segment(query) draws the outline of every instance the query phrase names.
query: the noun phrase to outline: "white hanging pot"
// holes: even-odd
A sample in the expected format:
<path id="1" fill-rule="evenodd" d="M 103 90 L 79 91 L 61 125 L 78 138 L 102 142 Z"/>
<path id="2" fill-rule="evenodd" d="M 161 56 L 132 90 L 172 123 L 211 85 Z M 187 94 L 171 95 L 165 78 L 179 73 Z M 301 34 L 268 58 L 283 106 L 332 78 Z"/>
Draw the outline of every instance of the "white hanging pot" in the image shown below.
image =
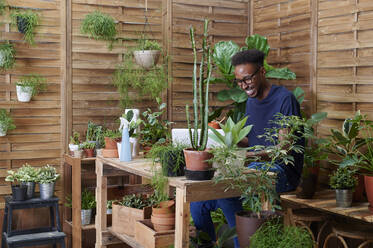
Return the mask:
<path id="1" fill-rule="evenodd" d="M 135 60 L 138 65 L 144 67 L 142 68 L 148 69 L 157 64 L 159 58 L 160 52 L 159 50 L 143 50 L 138 51 L 135 51 L 133 52 Z"/>
<path id="2" fill-rule="evenodd" d="M 16 88 L 17 93 L 17 97 L 18 101 L 23 102 L 29 102 L 31 100 L 32 96 L 32 94 L 33 88 L 29 86 L 21 86 L 17 85 Z"/>
<path id="3" fill-rule="evenodd" d="M 5 128 L 1 122 L 0 125 L 0 137 L 6 136 L 6 132 L 7 133 Z"/>
<path id="4" fill-rule="evenodd" d="M 5 55 L 3 50 L 0 50 L 0 67 L 3 67 L 5 63 Z"/>

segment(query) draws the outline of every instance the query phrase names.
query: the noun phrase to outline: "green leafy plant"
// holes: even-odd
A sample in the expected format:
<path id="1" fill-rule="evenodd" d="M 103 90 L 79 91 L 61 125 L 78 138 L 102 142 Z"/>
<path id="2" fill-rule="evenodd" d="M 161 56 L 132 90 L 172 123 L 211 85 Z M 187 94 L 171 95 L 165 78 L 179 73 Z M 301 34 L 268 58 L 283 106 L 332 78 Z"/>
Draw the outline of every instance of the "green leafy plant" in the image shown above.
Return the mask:
<path id="1" fill-rule="evenodd" d="M 95 143 L 85 142 L 84 142 L 81 144 L 81 148 L 84 149 L 94 149 L 96 144 Z"/>
<path id="2" fill-rule="evenodd" d="M 37 180 L 38 183 L 45 184 L 52 183 L 56 181 L 60 176 L 57 172 L 56 168 L 52 166 L 48 165 L 41 168 L 40 169 L 39 174 Z"/>
<path id="3" fill-rule="evenodd" d="M 278 217 L 264 223 L 255 233 L 250 239 L 250 247 L 255 248 L 267 248 L 271 247 L 284 248 L 310 248 L 314 247 L 314 243 L 310 234 L 307 230 L 301 227 L 291 226 L 284 226 Z"/>
<path id="4" fill-rule="evenodd" d="M 330 181 L 329 181 L 331 188 L 336 189 L 351 189 L 355 188 L 356 184 L 357 184 L 356 169 L 354 169 L 346 167 L 339 167 L 330 177 Z"/>
<path id="5" fill-rule="evenodd" d="M 166 59 L 162 60 L 165 62 L 163 64 L 159 64 L 148 70 L 140 67 L 136 66 L 133 60 L 132 53 L 133 52 L 129 52 L 124 55 L 124 59 L 122 64 L 118 65 L 113 77 L 113 82 L 114 86 L 116 86 L 121 98 L 120 101 L 122 108 L 126 108 L 130 106 L 135 102 L 146 97 L 150 98 L 151 100 L 155 100 L 160 97 L 162 92 L 166 89 L 168 85 L 167 66 Z"/>
<path id="6" fill-rule="evenodd" d="M 34 36 L 34 32 L 36 27 L 39 23 L 40 19 L 39 14 L 30 10 L 26 10 L 28 11 L 16 11 L 12 13 L 11 12 L 12 21 L 13 19 L 13 24 L 17 25 L 19 32 L 23 33 L 24 35 L 24 40 L 31 45 L 35 45 Z"/>
<path id="7" fill-rule="evenodd" d="M 3 15 L 5 11 L 7 4 L 5 0 L 0 0 L 0 15 Z"/>
<path id="8" fill-rule="evenodd" d="M 9 43 L 3 43 L 5 44 L 0 44 L 0 55 L 2 56 L 0 60 L 1 68 L 4 69 L 12 69 L 15 63 L 15 54 L 16 52 L 13 45 Z"/>
<path id="9" fill-rule="evenodd" d="M 4 131 L 5 133 L 10 130 L 14 130 L 16 127 L 12 118 L 8 112 L 4 109 L 0 109 L 0 129 Z"/>
<path id="10" fill-rule="evenodd" d="M 221 248 L 225 247 L 225 243 L 230 240 L 236 237 L 237 236 L 236 229 L 235 227 L 231 228 L 228 228 L 221 232 L 221 231 L 223 227 L 224 226 L 220 225 L 216 228 L 218 233 L 222 232 L 220 233 L 222 234 L 218 236 L 218 240 L 216 242 L 212 242 L 211 239 L 207 233 L 200 231 L 197 232 L 197 236 L 196 237 L 192 237 L 190 238 L 191 244 L 190 242 L 190 247 L 194 248 L 197 247 L 203 247 L 207 246 L 205 245 L 209 243 L 211 244 L 207 247 L 216 248 Z"/>
<path id="11" fill-rule="evenodd" d="M 103 134 L 105 138 L 106 137 L 113 139 L 118 139 L 122 137 L 122 134 L 120 130 L 114 129 L 116 130 L 106 129 Z"/>
<path id="12" fill-rule="evenodd" d="M 88 121 L 88 123 L 86 135 L 86 141 L 96 141 L 98 140 L 98 136 L 102 130 L 103 129 L 102 126 L 96 124 L 91 121 Z"/>
<path id="13" fill-rule="evenodd" d="M 84 190 L 81 195 L 81 209 L 86 210 L 90 209 L 94 209 L 96 206 L 96 202 L 94 193 L 90 192 L 92 191 Z"/>
<path id="14" fill-rule="evenodd" d="M 139 209 L 143 209 L 145 207 L 153 206 L 149 198 L 145 195 L 140 195 L 132 194 L 130 195 L 126 195 L 119 201 L 115 201 L 115 205 L 116 204 L 127 207 Z"/>
<path id="15" fill-rule="evenodd" d="M 79 145 L 80 143 L 80 133 L 75 131 L 73 131 L 73 135 L 71 136 L 70 137 L 70 144 Z"/>
<path id="16" fill-rule="evenodd" d="M 142 36 L 143 38 L 139 40 L 138 50 L 161 50 L 161 46 L 160 45 L 157 41 L 153 40 L 149 40 L 145 38 Z"/>
<path id="17" fill-rule="evenodd" d="M 24 182 L 21 180 L 23 180 L 22 176 L 18 173 L 18 171 L 9 170 L 8 172 L 7 170 L 8 175 L 5 179 L 5 181 L 9 182 L 14 183 L 17 185 L 21 182 Z"/>
<path id="18" fill-rule="evenodd" d="M 208 118 L 209 110 L 208 112 L 209 98 L 209 86 L 211 78 L 212 70 L 212 50 L 210 44 L 208 44 L 208 25 L 209 21 L 205 19 L 204 22 L 204 31 L 202 43 L 202 56 L 201 61 L 199 65 L 199 76 L 197 72 L 197 52 L 195 38 L 195 32 L 193 27 L 190 28 L 190 38 L 192 46 L 194 63 L 193 68 L 193 74 L 192 78 L 193 84 L 193 101 L 194 123 L 194 131 L 192 134 L 192 130 L 189 112 L 189 107 L 190 106 L 186 105 L 186 116 L 188 125 L 190 141 L 192 145 L 193 150 L 204 151 L 206 148 L 208 137 Z M 199 138 L 198 131 L 199 125 L 201 129 L 200 137 Z M 199 117 L 201 118 L 201 122 L 199 124 Z M 199 81 L 197 84 L 197 79 L 199 77 Z"/>
<path id="19" fill-rule="evenodd" d="M 31 87 L 32 89 L 32 96 L 34 96 L 38 94 L 40 92 L 46 90 L 46 79 L 36 74 L 28 74 L 30 75 L 23 76 L 20 80 L 20 81 L 15 84 L 23 89 L 26 87 Z"/>
<path id="20" fill-rule="evenodd" d="M 116 201 L 114 200 L 108 200 L 107 203 L 106 207 L 108 208 L 106 209 L 112 209 L 112 204 Z"/>
<path id="21" fill-rule="evenodd" d="M 37 182 L 38 177 L 40 172 L 39 169 L 35 168 L 30 165 L 26 163 L 23 166 L 19 168 L 17 172 L 21 178 L 21 181 L 24 182 Z"/>
<path id="22" fill-rule="evenodd" d="M 131 110 L 126 113 L 122 114 L 122 117 L 126 119 L 129 123 L 128 129 L 129 133 L 129 137 L 136 137 L 135 132 L 138 128 L 141 123 L 141 120 L 139 119 L 135 121 L 133 118 L 134 114 L 132 110 Z"/>
<path id="23" fill-rule="evenodd" d="M 81 33 L 87 35 L 91 38 L 98 40 L 103 40 L 108 42 L 108 47 L 111 51 L 117 33 L 115 24 L 115 20 L 110 16 L 99 11 L 95 11 L 86 15 L 82 23 L 81 28 Z"/>
<path id="24" fill-rule="evenodd" d="M 169 200 L 169 197 L 167 192 L 165 191 L 167 190 L 168 178 L 164 176 L 161 170 L 157 170 L 153 167 L 153 175 L 151 179 L 151 185 L 154 190 L 153 196 L 152 194 L 150 198 L 151 204 L 153 206 L 158 206 L 159 203 Z"/>
<path id="25" fill-rule="evenodd" d="M 155 112 L 148 108 L 147 110 L 142 113 L 143 118 L 140 123 L 140 129 L 139 134 L 140 138 L 139 142 L 144 146 L 151 146 L 156 143 L 160 144 L 164 143 L 170 139 L 170 134 L 168 129 L 172 123 L 166 120 L 161 119 L 163 113 L 166 107 L 166 104 L 161 102 L 159 98 L 157 98 L 158 108 L 159 111 Z"/>

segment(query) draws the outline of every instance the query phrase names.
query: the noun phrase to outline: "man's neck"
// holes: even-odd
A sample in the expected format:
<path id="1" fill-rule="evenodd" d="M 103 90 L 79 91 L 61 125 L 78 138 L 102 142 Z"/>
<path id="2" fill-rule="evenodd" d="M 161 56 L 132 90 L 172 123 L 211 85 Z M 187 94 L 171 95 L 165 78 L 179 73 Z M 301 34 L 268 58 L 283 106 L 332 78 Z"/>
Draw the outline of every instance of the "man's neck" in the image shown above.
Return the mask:
<path id="1" fill-rule="evenodd" d="M 267 97 L 270 91 L 272 84 L 266 80 L 263 85 L 263 89 L 261 95 L 256 97 L 258 98 L 257 99 L 261 101 Z"/>

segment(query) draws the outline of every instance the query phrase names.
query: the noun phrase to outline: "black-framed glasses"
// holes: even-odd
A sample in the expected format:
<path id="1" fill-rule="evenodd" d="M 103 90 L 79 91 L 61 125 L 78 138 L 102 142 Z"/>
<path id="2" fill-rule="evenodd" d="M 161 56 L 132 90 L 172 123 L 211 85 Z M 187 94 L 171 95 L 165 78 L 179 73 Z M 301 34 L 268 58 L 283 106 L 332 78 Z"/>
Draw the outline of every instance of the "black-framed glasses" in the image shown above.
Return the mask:
<path id="1" fill-rule="evenodd" d="M 247 84 L 246 83 L 253 80 L 254 76 L 258 73 L 261 68 L 260 66 L 253 74 L 245 76 L 244 78 L 240 80 L 238 79 L 234 79 L 234 83 L 239 84 L 243 84 L 243 83 Z"/>

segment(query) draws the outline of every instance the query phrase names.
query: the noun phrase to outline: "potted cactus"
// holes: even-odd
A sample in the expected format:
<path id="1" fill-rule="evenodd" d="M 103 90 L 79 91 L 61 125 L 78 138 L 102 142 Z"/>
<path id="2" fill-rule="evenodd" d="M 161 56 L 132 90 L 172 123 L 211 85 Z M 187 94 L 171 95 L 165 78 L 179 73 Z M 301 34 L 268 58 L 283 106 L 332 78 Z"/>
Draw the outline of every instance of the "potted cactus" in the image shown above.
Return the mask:
<path id="1" fill-rule="evenodd" d="M 57 172 L 56 168 L 49 165 L 48 165 L 41 168 L 38 176 L 37 181 L 39 183 L 40 193 L 40 198 L 43 199 L 47 199 L 52 198 L 54 194 L 54 190 L 55 182 L 60 176 Z"/>
<path id="2" fill-rule="evenodd" d="M 13 120 L 8 112 L 4 109 L 0 109 L 0 137 L 6 136 L 7 132 L 7 131 L 15 129 L 16 127 L 13 122 Z"/>
<path id="3" fill-rule="evenodd" d="M 211 78 L 212 69 L 211 56 L 211 46 L 207 43 L 208 39 L 208 20 L 205 20 L 204 25 L 204 32 L 202 44 L 202 59 L 200 64 L 199 83 L 197 83 L 197 52 L 194 31 L 193 27 L 190 28 L 190 37 L 194 56 L 193 79 L 193 94 L 194 130 L 192 130 L 189 113 L 189 105 L 186 106 L 186 112 L 189 132 L 189 136 L 192 147 L 184 150 L 186 166 L 185 174 L 188 179 L 198 178 L 208 180 L 213 177 L 213 172 L 211 163 L 206 160 L 211 159 L 213 155 L 206 150 L 208 135 L 208 115 L 209 85 Z M 200 136 L 198 130 L 199 125 L 201 127 Z M 204 175 L 202 178 L 198 177 L 202 174 Z M 204 78 L 206 74 L 208 78 Z M 199 117 L 201 118 L 199 123 Z"/>

